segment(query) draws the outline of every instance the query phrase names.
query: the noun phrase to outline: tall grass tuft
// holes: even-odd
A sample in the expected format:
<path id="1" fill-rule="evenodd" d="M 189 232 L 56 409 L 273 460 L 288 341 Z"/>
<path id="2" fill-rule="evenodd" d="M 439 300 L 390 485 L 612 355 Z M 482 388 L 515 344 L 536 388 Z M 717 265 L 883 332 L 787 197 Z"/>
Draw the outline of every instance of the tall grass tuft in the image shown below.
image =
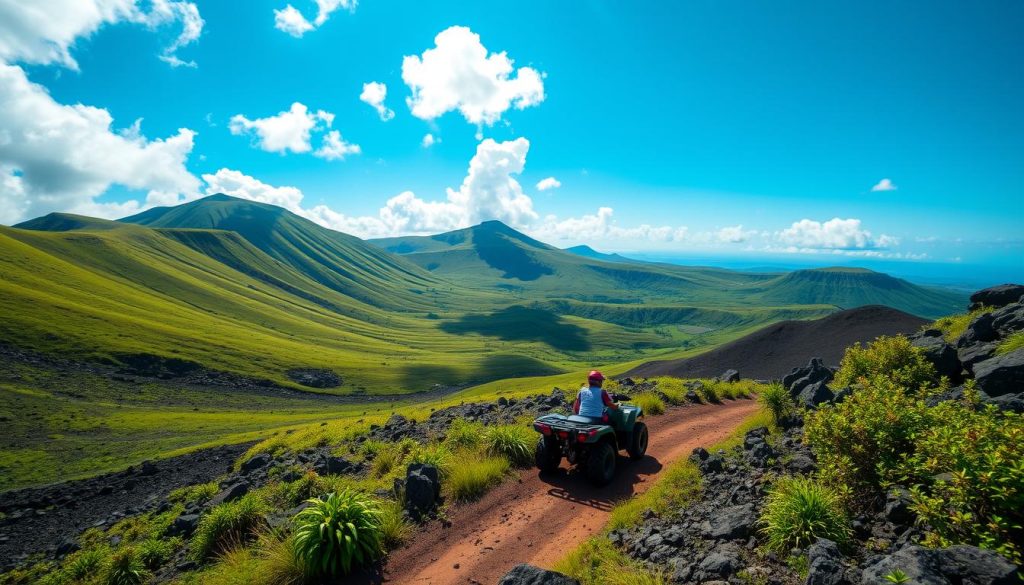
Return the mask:
<path id="1" fill-rule="evenodd" d="M 413 534 L 413 528 L 405 516 L 402 502 L 389 500 L 382 503 L 380 509 L 380 525 L 382 544 L 386 550 L 393 550 L 405 542 Z"/>
<path id="2" fill-rule="evenodd" d="M 805 548 L 820 538 L 827 538 L 842 546 L 850 538 L 851 530 L 842 501 L 838 494 L 824 485 L 811 479 L 798 476 L 779 478 L 769 491 L 761 518 L 762 531 L 766 538 L 765 549 L 782 554 L 796 548 Z"/>
<path id="3" fill-rule="evenodd" d="M 328 494 L 326 498 L 309 500 L 311 506 L 298 513 L 294 519 L 295 529 L 293 539 L 296 555 L 302 562 L 308 575 L 318 577 L 335 577 L 349 574 L 353 569 L 374 562 L 384 554 L 381 536 L 381 511 L 376 501 L 358 492 L 346 490 L 340 493 Z"/>
<path id="4" fill-rule="evenodd" d="M 454 468 L 448 480 L 446 488 L 454 499 L 458 501 L 468 501 L 478 498 L 490 488 L 500 483 L 509 472 L 511 466 L 509 460 L 503 456 L 486 456 L 478 459 L 467 460 Z"/>
<path id="5" fill-rule="evenodd" d="M 583 585 L 663 585 L 667 582 L 665 576 L 659 572 L 652 572 L 640 563 L 628 557 L 612 545 L 608 539 L 603 537 L 591 537 L 556 565 L 555 569 L 577 580 Z"/>
<path id="6" fill-rule="evenodd" d="M 764 387 L 763 387 L 758 395 L 758 401 L 770 414 L 773 422 L 777 425 L 794 413 L 796 407 L 789 392 L 781 383 L 774 382 Z"/>
<path id="7" fill-rule="evenodd" d="M 104 585 L 140 585 L 149 581 L 150 575 L 134 549 L 130 547 L 122 547 L 115 551 L 111 556 Z"/>
<path id="8" fill-rule="evenodd" d="M 480 422 L 472 422 L 461 419 L 457 419 L 452 422 L 447 431 L 444 443 L 454 449 L 464 448 L 467 449 L 476 449 L 480 447 L 484 440 L 485 428 Z"/>
<path id="9" fill-rule="evenodd" d="M 665 402 L 656 394 L 646 392 L 633 395 L 631 398 L 631 402 L 642 408 L 643 412 L 648 415 L 659 415 L 664 413 L 666 409 Z"/>
<path id="10" fill-rule="evenodd" d="M 191 543 L 193 557 L 198 560 L 204 560 L 212 554 L 225 551 L 232 545 L 243 541 L 253 535 L 258 527 L 264 522 L 263 518 L 268 509 L 266 503 L 255 494 L 247 494 L 237 500 L 216 506 L 201 518 Z"/>
<path id="11" fill-rule="evenodd" d="M 527 466 L 533 463 L 533 450 L 536 439 L 536 433 L 528 427 L 517 425 L 499 425 L 487 429 L 485 436 L 486 450 L 491 455 L 504 457 L 512 464 L 518 466 Z"/>

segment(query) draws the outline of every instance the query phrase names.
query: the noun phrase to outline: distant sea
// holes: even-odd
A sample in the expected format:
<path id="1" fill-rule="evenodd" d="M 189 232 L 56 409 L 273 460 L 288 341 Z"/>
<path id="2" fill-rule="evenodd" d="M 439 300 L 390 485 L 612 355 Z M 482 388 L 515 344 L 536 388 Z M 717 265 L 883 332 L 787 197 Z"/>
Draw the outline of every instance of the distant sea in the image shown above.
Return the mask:
<path id="1" fill-rule="evenodd" d="M 758 272 L 781 272 L 803 269 L 836 266 L 865 268 L 907 280 L 917 284 L 941 287 L 970 292 L 1003 283 L 1024 283 L 1024 257 L 1015 265 L 984 265 L 961 263 L 943 263 L 919 261 L 901 261 L 835 256 L 820 257 L 760 256 L 733 257 L 729 256 L 685 255 L 644 252 L 621 252 L 623 256 L 639 260 L 667 263 L 688 266 L 709 266 L 734 270 Z"/>

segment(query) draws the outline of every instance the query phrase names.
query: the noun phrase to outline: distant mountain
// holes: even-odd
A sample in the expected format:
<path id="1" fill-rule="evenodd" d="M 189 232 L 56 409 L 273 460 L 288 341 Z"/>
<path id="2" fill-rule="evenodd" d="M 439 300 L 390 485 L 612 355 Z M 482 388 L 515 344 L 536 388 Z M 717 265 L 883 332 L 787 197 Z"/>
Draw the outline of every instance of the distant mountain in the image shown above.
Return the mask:
<path id="1" fill-rule="evenodd" d="M 869 305 L 886 305 L 921 317 L 934 318 L 960 311 L 965 304 L 966 295 L 949 290 L 924 287 L 881 273 L 865 269 L 842 267 L 832 267 L 795 271 L 778 276 L 751 289 L 751 298 L 766 304 L 788 303 L 797 304 L 811 304 L 826 303 L 845 309 Z"/>
<path id="2" fill-rule="evenodd" d="M 563 249 L 567 252 L 581 256 L 594 259 L 601 260 L 608 262 L 638 262 L 615 253 L 610 254 L 598 252 L 586 244 Z"/>
<path id="3" fill-rule="evenodd" d="M 807 321 L 784 321 L 770 325 L 743 337 L 693 357 L 674 360 L 648 362 L 629 371 L 624 376 L 652 377 L 665 375 L 686 378 L 716 377 L 727 369 L 737 369 L 745 378 L 780 379 L 793 368 L 805 365 L 811 357 L 820 357 L 829 365 L 838 365 L 847 347 L 859 342 L 869 342 L 881 335 L 912 334 L 928 322 L 923 319 L 888 307 L 866 306 L 835 313 L 819 319 Z"/>
<path id="4" fill-rule="evenodd" d="M 118 221 L 158 228 L 218 229 L 236 232 L 261 251 L 320 284 L 368 304 L 394 310 L 429 310 L 433 302 L 425 299 L 423 295 L 429 289 L 447 290 L 448 286 L 429 273 L 394 255 L 385 253 L 355 237 L 323 227 L 277 206 L 254 202 L 219 194 L 179 206 L 155 208 Z M 200 241 L 184 238 L 185 245 L 200 245 Z"/>

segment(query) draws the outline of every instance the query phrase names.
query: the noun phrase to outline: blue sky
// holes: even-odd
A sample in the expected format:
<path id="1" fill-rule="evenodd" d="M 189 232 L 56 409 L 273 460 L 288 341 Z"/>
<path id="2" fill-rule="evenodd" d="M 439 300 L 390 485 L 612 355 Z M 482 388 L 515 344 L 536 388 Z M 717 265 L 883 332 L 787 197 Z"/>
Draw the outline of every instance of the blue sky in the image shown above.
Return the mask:
<path id="1" fill-rule="evenodd" d="M 16 84 L 19 68 L 38 89 L 13 89 L 5 99 L 52 100 L 54 108 L 83 104 L 108 112 L 114 136 L 141 118 L 139 132 L 108 148 L 81 164 L 74 154 L 111 136 L 72 137 L 31 160 L 17 141 L 38 137 L 44 124 L 0 119 L 13 138 L 0 147 L 0 202 L 6 224 L 53 209 L 116 216 L 151 204 L 184 201 L 219 187 L 288 206 L 326 225 L 365 236 L 432 232 L 494 216 L 560 246 L 584 242 L 601 249 L 679 256 L 781 258 L 826 263 L 895 260 L 929 265 L 1000 266 L 1024 279 L 1024 3 L 864 2 L 844 6 L 817 2 L 731 3 L 522 2 L 496 7 L 487 3 L 343 1 L 318 24 L 313 0 L 290 0 L 306 23 L 301 38 L 275 26 L 275 12 L 287 9 L 288 0 L 231 2 L 80 0 L 114 12 L 108 17 L 68 13 L 67 0 L 41 3 L 70 24 L 56 32 L 18 16 L 16 6 L 0 7 L 0 58 L 9 68 L 4 83 Z M 407 55 L 421 62 L 418 92 L 440 95 L 472 109 L 475 90 L 509 92 L 508 107 L 492 109 L 481 124 L 442 106 L 416 116 L 406 102 L 416 86 L 402 79 Z M 298 101 L 314 123 L 305 152 L 269 148 L 256 123 L 290 109 Z M 447 87 L 433 87 L 446 72 L 482 64 L 504 52 L 518 71 L 492 79 L 455 78 Z M 383 106 L 395 113 L 387 121 L 359 96 L 370 81 L 387 85 Z M 314 155 L 332 130 L 350 152 L 332 159 Z M 451 27 L 466 27 L 443 39 L 444 54 L 429 62 L 425 55 Z M 200 35 L 183 35 L 192 8 L 203 22 Z M 40 52 L 37 36 L 48 46 L 66 47 L 69 59 Z M 536 184 L 550 176 L 561 186 L 541 191 Z M 70 177 L 54 188 L 47 177 L 62 172 Z M 407 192 L 385 215 L 380 211 L 390 199 Z M 465 56 L 476 46 L 488 60 Z M 894 189 L 872 191 L 885 178 Z"/>

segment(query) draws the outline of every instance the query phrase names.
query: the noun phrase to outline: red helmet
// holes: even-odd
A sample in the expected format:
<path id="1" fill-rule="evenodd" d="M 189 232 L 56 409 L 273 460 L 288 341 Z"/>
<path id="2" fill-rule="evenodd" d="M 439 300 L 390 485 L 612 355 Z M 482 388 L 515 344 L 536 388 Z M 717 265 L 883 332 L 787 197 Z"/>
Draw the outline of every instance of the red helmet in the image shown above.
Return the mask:
<path id="1" fill-rule="evenodd" d="M 588 375 L 588 381 L 604 381 L 605 379 L 604 375 L 598 370 L 592 370 Z"/>

